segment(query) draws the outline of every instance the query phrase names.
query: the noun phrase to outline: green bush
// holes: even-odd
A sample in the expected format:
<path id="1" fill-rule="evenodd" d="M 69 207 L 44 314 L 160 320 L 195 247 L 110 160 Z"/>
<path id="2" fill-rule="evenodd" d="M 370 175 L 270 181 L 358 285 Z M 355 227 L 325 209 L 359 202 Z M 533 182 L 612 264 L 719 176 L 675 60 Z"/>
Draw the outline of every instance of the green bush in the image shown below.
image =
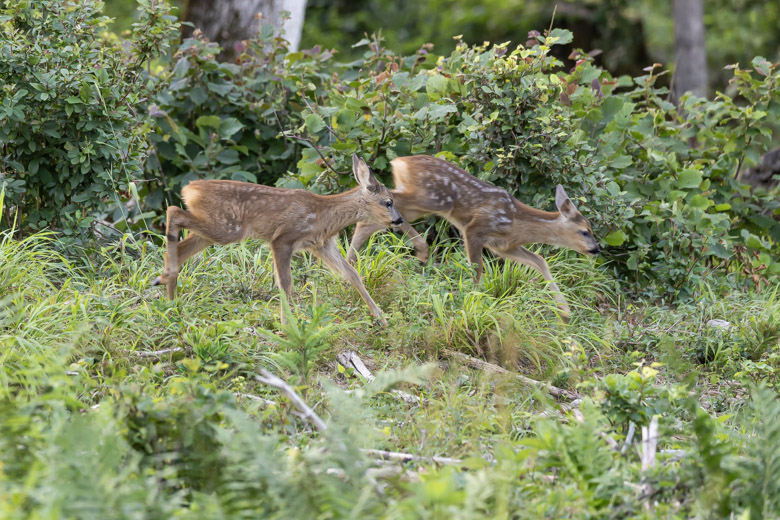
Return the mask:
<path id="1" fill-rule="evenodd" d="M 176 25 L 167 14 L 167 3 L 145 0 L 140 2 L 141 16 L 128 43 L 112 41 L 104 31 L 108 18 L 101 16 L 102 2 L 91 0 L 76 3 L 57 0 L 3 2 L 0 11 L 0 77 L 2 81 L 0 88 L 0 183 L 6 186 L 6 212 L 3 216 L 9 225 L 18 211 L 20 229 L 36 230 L 48 227 L 62 228 L 67 235 L 87 230 L 97 214 L 111 204 L 118 211 L 113 220 L 120 219 L 124 210 L 120 200 L 130 184 L 142 171 L 148 128 L 137 109 L 145 96 L 144 65 L 166 45 Z"/>

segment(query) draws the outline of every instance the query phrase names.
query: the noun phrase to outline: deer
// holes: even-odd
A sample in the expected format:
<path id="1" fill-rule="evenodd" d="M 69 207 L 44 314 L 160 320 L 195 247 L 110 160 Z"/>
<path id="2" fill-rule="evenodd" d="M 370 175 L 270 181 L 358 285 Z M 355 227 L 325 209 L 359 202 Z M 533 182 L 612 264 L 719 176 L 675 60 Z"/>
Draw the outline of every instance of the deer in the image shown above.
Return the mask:
<path id="1" fill-rule="evenodd" d="M 556 212 L 543 211 L 529 206 L 514 198 L 505 190 L 479 179 L 453 164 L 442 159 L 424 155 L 398 157 L 390 162 L 395 186 L 391 192 L 397 208 L 404 218 L 399 228 L 412 241 L 417 258 L 423 263 L 428 260 L 429 250 L 425 238 L 410 224 L 424 216 L 435 215 L 445 219 L 457 228 L 464 240 L 468 260 L 475 268 L 475 283 L 479 284 L 483 271 L 482 251 L 486 248 L 503 258 L 527 265 L 539 272 L 548 283 L 562 319 L 568 321 L 571 313 L 567 302 L 552 277 L 547 263 L 542 256 L 522 247 L 529 243 L 540 243 L 569 248 L 586 255 L 597 255 L 601 250 L 588 221 L 578 210 L 561 185 L 557 185 L 555 194 Z M 359 249 L 372 234 L 387 227 L 378 222 L 362 222 L 357 224 L 351 241 L 347 260 L 354 264 Z"/>
<path id="2" fill-rule="evenodd" d="M 302 189 L 286 189 L 230 180 L 195 180 L 183 187 L 181 194 L 186 210 L 176 206 L 168 206 L 166 225 L 166 251 L 163 273 L 154 280 L 152 286 L 165 285 L 169 299 L 175 300 L 179 270 L 185 261 L 212 244 L 224 245 L 250 238 L 260 239 L 269 243 L 271 249 L 276 283 L 290 302 L 292 290 L 291 256 L 301 250 L 309 251 L 333 271 L 354 286 L 370 309 L 372 316 L 387 327 L 386 320 L 366 289 L 358 273 L 344 258 L 338 248 L 336 237 L 341 230 L 358 222 L 385 227 L 402 225 L 403 218 L 395 207 L 392 193 L 376 179 L 363 159 L 353 155 L 353 172 L 359 187 L 335 195 L 318 195 Z M 179 232 L 182 228 L 191 231 L 185 240 L 179 241 Z M 280 315 L 282 325 L 286 322 L 283 307 Z"/>

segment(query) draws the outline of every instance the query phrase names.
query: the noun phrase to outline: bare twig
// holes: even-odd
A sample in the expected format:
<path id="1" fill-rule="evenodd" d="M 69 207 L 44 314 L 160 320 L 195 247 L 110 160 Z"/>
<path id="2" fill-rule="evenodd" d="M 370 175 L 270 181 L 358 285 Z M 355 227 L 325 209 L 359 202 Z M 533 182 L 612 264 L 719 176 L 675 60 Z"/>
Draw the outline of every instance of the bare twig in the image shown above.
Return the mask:
<path id="1" fill-rule="evenodd" d="M 327 425 L 297 394 L 287 383 L 275 375 L 264 369 L 261 369 L 261 376 L 255 376 L 255 380 L 278 389 L 286 396 L 301 413 L 305 419 L 312 423 L 318 431 L 322 432 L 327 429 Z"/>
<path id="2" fill-rule="evenodd" d="M 633 440 L 634 435 L 636 430 L 636 426 L 634 422 L 630 421 L 629 427 L 625 441 L 625 442 L 621 450 L 621 454 L 624 454 Z"/>
<path id="3" fill-rule="evenodd" d="M 248 399 L 254 401 L 262 403 L 266 406 L 275 406 L 276 402 L 272 400 L 267 399 L 256 395 L 236 392 L 232 394 L 238 398 L 244 399 Z"/>
<path id="4" fill-rule="evenodd" d="M 312 423 L 318 431 L 322 432 L 327 430 L 327 425 L 297 394 L 287 383 L 265 369 L 261 369 L 261 376 L 255 376 L 255 380 L 278 389 L 288 398 L 301 413 L 301 416 Z M 439 464 L 462 464 L 462 460 L 458 459 L 443 457 L 424 457 L 405 453 L 371 449 L 360 449 L 362 453 L 385 460 L 406 462 L 408 461 L 431 462 Z"/>
<path id="5" fill-rule="evenodd" d="M 648 426 L 642 426 L 642 450 L 641 455 L 642 473 L 646 472 L 655 465 L 657 448 L 658 434 L 658 416 L 654 416 Z M 652 487 L 643 474 L 642 478 L 644 495 L 648 496 L 652 496 Z M 652 502 L 648 499 L 645 503 L 645 509 L 652 509 Z"/>
<path id="6" fill-rule="evenodd" d="M 444 457 L 425 457 L 406 453 L 372 449 L 361 449 L 361 452 L 384 460 L 406 462 L 414 461 L 423 462 L 433 462 L 444 465 L 457 465 L 462 464 L 463 460 L 459 459 Z"/>
<path id="7" fill-rule="evenodd" d="M 642 426 L 642 453 L 641 457 L 642 465 L 642 471 L 646 471 L 650 468 L 654 467 L 656 458 L 658 435 L 658 417 L 653 417 L 649 425 L 649 426 Z"/>
<path id="8" fill-rule="evenodd" d="M 365 365 L 359 356 L 353 351 L 345 351 L 337 354 L 337 361 L 343 366 L 347 368 L 351 367 L 365 379 L 369 382 L 374 381 L 375 377 L 369 369 Z M 427 399 L 421 399 L 401 390 L 393 389 L 390 394 L 410 404 L 420 404 L 421 400 L 425 404 Z"/>
<path id="9" fill-rule="evenodd" d="M 184 349 L 180 347 L 175 347 L 171 348 L 155 351 L 133 351 L 132 354 L 138 357 L 159 357 L 166 354 L 171 354 L 184 351 Z"/>
<path id="10" fill-rule="evenodd" d="M 499 366 L 467 355 L 462 353 L 453 351 L 449 349 L 443 349 L 441 352 L 447 357 L 455 358 L 464 362 L 472 368 L 504 374 L 510 374 L 523 383 L 532 386 L 543 389 L 553 396 L 559 398 L 565 398 L 571 400 L 581 399 L 581 397 L 578 393 L 556 387 L 547 383 L 538 381 L 519 374 L 513 373 Z"/>

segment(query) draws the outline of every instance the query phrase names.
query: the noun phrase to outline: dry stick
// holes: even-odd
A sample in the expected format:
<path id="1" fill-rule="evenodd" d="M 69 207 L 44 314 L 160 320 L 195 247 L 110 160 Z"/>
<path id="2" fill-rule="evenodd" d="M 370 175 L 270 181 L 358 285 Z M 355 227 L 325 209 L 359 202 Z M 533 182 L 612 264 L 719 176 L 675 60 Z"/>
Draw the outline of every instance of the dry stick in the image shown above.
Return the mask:
<path id="1" fill-rule="evenodd" d="M 642 449 L 641 454 L 642 474 L 646 473 L 651 468 L 655 466 L 658 436 L 658 416 L 653 416 L 649 426 L 642 426 L 641 430 L 642 434 Z M 642 488 L 644 494 L 648 499 L 645 504 L 645 508 L 649 510 L 653 507 L 649 498 L 653 494 L 651 484 L 646 480 L 644 474 L 642 478 L 643 483 Z"/>
<path id="2" fill-rule="evenodd" d="M 322 432 L 327 429 L 327 425 L 295 392 L 287 383 L 275 375 L 264 369 L 261 369 L 261 376 L 255 376 L 255 380 L 278 389 L 287 397 L 302 414 L 304 418 L 311 422 L 318 431 Z"/>
<path id="3" fill-rule="evenodd" d="M 551 395 L 558 398 L 565 398 L 571 400 L 575 400 L 581 398 L 579 394 L 575 392 L 559 388 L 549 384 L 535 380 L 519 374 L 513 373 L 497 365 L 448 349 L 443 349 L 442 352 L 445 356 L 458 359 L 464 362 L 472 368 L 504 374 L 511 374 L 517 379 L 525 384 L 541 388 L 545 390 Z"/>
<path id="4" fill-rule="evenodd" d="M 140 357 L 159 357 L 166 354 L 170 354 L 180 352 L 182 352 L 184 349 L 180 347 L 176 347 L 172 348 L 164 349 L 156 351 L 135 351 L 131 353 L 134 355 Z"/>
<path id="5" fill-rule="evenodd" d="M 278 389 L 288 398 L 301 413 L 302 417 L 306 419 L 312 423 L 318 431 L 323 432 L 327 429 L 327 425 L 295 392 L 286 382 L 265 369 L 261 369 L 261 376 L 255 376 L 255 380 Z M 371 449 L 360 449 L 361 452 L 376 456 L 384 460 L 413 461 L 432 461 L 441 464 L 460 464 L 463 462 L 459 459 L 440 457 L 423 457 L 410 454 Z"/>
<path id="6" fill-rule="evenodd" d="M 254 401 L 262 403 L 266 406 L 275 406 L 276 402 L 272 400 L 267 399 L 256 395 L 236 392 L 232 394 L 238 398 L 248 399 Z"/>
<path id="7" fill-rule="evenodd" d="M 353 351 L 345 351 L 337 355 L 337 360 L 343 367 L 351 367 L 365 379 L 369 382 L 372 382 L 375 378 L 371 371 L 367 368 L 359 356 Z M 410 404 L 419 404 L 421 400 L 418 398 L 406 392 L 394 389 L 390 391 L 392 395 Z M 422 398 L 422 402 L 426 403 L 427 399 Z"/>
<path id="8" fill-rule="evenodd" d="M 462 460 L 448 457 L 439 457 L 435 456 L 431 457 L 427 457 L 399 452 L 393 452 L 384 450 L 370 449 L 362 449 L 361 451 L 370 455 L 372 455 L 384 460 L 407 462 L 413 461 L 424 462 L 432 461 L 439 464 L 450 465 L 462 464 Z"/>
<path id="9" fill-rule="evenodd" d="M 636 428 L 635 422 L 631 421 L 629 427 L 625 441 L 625 442 L 621 450 L 621 454 L 625 453 L 631 443 L 632 443 Z"/>

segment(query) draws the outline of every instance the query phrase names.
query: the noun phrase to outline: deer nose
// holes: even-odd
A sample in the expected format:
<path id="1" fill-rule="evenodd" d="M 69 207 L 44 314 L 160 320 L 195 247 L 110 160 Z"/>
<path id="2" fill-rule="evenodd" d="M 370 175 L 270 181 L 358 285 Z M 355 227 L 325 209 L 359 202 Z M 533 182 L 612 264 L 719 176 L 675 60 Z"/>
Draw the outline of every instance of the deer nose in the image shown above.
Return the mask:
<path id="1" fill-rule="evenodd" d="M 596 245 L 596 246 L 588 251 L 590 254 L 595 255 L 599 254 L 601 251 L 601 249 L 599 245 Z"/>
<path id="2" fill-rule="evenodd" d="M 399 225 L 403 223 L 403 218 L 399 216 L 397 219 L 391 221 L 391 224 L 394 225 Z"/>

